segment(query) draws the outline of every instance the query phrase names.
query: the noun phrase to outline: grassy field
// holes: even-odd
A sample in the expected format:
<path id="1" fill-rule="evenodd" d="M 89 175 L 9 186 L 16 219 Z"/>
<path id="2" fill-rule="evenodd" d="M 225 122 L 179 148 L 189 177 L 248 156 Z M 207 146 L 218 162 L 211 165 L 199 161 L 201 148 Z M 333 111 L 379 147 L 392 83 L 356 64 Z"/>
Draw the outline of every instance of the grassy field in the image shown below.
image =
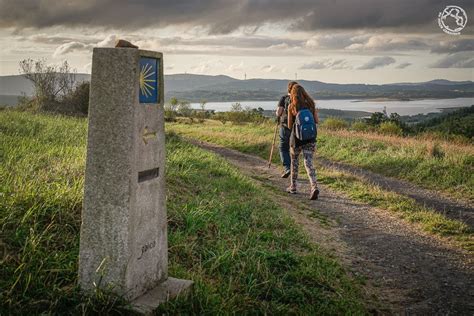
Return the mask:
<path id="1" fill-rule="evenodd" d="M 344 130 L 338 131 L 332 131 L 321 129 L 318 135 L 318 147 L 317 154 L 321 157 L 362 167 L 375 172 L 409 181 L 427 188 L 438 190 L 450 196 L 474 203 L 474 146 L 466 144 L 459 144 L 426 138 L 421 139 L 379 135 L 374 133 L 363 133 Z M 254 153 L 268 160 L 269 149 L 273 134 L 274 126 L 269 124 L 224 125 L 216 121 L 208 121 L 204 124 L 193 124 L 171 123 L 167 125 L 168 129 L 178 133 L 229 147 L 247 153 Z M 274 161 L 278 161 L 277 154 Z"/>
<path id="2" fill-rule="evenodd" d="M 167 140 L 167 198 L 169 226 L 170 275 L 195 280 L 193 295 L 164 304 L 158 312 L 169 314 L 298 314 L 357 315 L 366 313 L 359 286 L 330 255 L 309 242 L 300 229 L 268 196 L 266 192 L 221 159 L 195 147 L 169 133 Z M 87 120 L 4 111 L 0 115 L 1 192 L 0 207 L 0 314 L 127 314 L 126 303 L 115 297 L 99 291 L 91 298 L 82 297 L 76 286 L 80 219 L 83 184 Z"/>
<path id="3" fill-rule="evenodd" d="M 441 237 L 470 252 L 474 252 L 474 238 L 472 230 L 465 224 L 456 220 L 452 220 L 417 203 L 413 199 L 390 192 L 349 174 L 318 167 L 318 180 L 323 183 L 355 200 L 394 212 L 400 217 L 416 225 L 422 230 Z M 348 153 L 352 153 L 356 157 L 363 157 L 364 153 L 368 156 L 366 160 L 378 161 L 379 165 L 389 165 L 395 161 L 401 166 L 404 160 L 404 155 L 397 152 L 395 148 L 404 153 L 416 162 L 414 150 L 421 146 L 425 141 L 413 139 L 404 139 L 400 137 L 390 137 L 371 134 L 352 133 L 345 131 L 322 131 L 318 136 L 318 155 L 333 158 L 333 154 L 340 151 L 346 152 L 346 157 L 343 161 L 358 161 Z M 269 142 L 272 138 L 271 125 L 230 125 L 224 126 L 219 122 L 208 121 L 206 125 L 175 123 L 166 125 L 168 129 L 187 137 L 196 138 L 228 147 L 247 153 L 256 154 L 268 160 Z M 457 165 L 447 170 L 456 174 L 450 175 L 443 172 L 444 178 L 455 178 L 458 183 L 469 183 L 473 181 L 473 174 L 464 174 L 456 168 L 466 167 L 466 161 L 474 157 L 468 155 L 471 148 L 458 145 L 442 144 L 446 146 L 462 148 L 456 155 L 452 154 L 456 159 Z M 427 174 L 447 163 L 426 155 L 422 157 L 418 156 L 420 160 L 417 165 L 408 163 L 406 167 L 417 170 L 425 166 L 429 170 L 422 170 Z M 439 180 L 431 183 L 428 178 L 420 182 L 429 183 L 428 187 L 436 186 L 438 190 L 440 185 Z M 467 192 L 473 191 L 464 184 L 458 188 Z M 360 164 L 369 169 L 377 171 L 377 167 Z M 382 168 L 380 173 L 396 176 L 391 173 Z M 275 154 L 273 161 L 279 164 L 279 156 Z M 448 195 L 453 192 L 445 190 Z M 380 147 L 380 152 L 374 150 Z M 299 170 L 303 175 L 305 170 Z"/>

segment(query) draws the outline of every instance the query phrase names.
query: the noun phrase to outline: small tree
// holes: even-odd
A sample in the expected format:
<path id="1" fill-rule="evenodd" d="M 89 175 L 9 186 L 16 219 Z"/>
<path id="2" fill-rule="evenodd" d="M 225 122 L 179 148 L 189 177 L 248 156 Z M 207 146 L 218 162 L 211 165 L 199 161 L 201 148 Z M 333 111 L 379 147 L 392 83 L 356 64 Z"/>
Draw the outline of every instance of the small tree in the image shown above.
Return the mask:
<path id="1" fill-rule="evenodd" d="M 174 121 L 177 114 L 177 107 L 179 102 L 177 98 L 173 97 L 169 100 L 169 102 L 164 105 L 164 109 L 165 119 L 167 121 Z"/>
<path id="2" fill-rule="evenodd" d="M 200 107 L 202 111 L 205 111 L 205 108 L 207 101 L 203 99 L 200 101 Z"/>
<path id="3" fill-rule="evenodd" d="M 395 123 L 399 125 L 400 125 L 401 121 L 401 117 L 397 112 L 396 114 L 395 112 L 390 114 L 389 119 L 390 121 Z"/>
<path id="4" fill-rule="evenodd" d="M 382 123 L 387 121 L 388 119 L 386 115 L 384 113 L 380 112 L 374 112 L 376 113 L 372 113 L 371 117 L 367 119 L 367 123 L 370 125 L 374 126 L 378 126 Z"/>
<path id="5" fill-rule="evenodd" d="M 241 104 L 237 102 L 238 103 L 233 103 L 231 106 L 231 112 L 242 112 L 243 110 L 243 108 Z"/>
<path id="6" fill-rule="evenodd" d="M 168 106 L 169 104 L 169 110 L 175 112 L 177 111 L 177 109 L 179 102 L 177 98 L 176 97 L 172 97 L 169 101 Z"/>
<path id="7" fill-rule="evenodd" d="M 60 65 L 48 65 L 45 59 L 34 60 L 32 59 L 26 59 L 19 62 L 20 73 L 33 83 L 35 92 L 34 99 L 34 105 L 36 109 L 49 111 L 50 110 L 55 110 L 58 106 L 58 102 L 64 97 L 72 93 L 75 85 L 76 71 L 71 69 L 67 61 L 65 61 Z"/>
<path id="8" fill-rule="evenodd" d="M 187 117 L 191 117 L 192 113 L 192 109 L 189 102 L 184 100 L 180 100 L 178 106 L 178 113 L 182 116 Z"/>

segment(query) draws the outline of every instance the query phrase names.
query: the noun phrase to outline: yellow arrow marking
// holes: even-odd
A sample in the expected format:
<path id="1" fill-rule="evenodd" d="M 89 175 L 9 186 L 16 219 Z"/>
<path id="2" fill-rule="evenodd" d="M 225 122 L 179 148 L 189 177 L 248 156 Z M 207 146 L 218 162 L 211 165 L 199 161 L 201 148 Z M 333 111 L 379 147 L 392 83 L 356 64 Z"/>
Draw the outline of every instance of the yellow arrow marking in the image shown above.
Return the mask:
<path id="1" fill-rule="evenodd" d="M 155 138 L 157 135 L 157 133 L 152 131 L 149 131 L 147 127 L 145 127 L 143 131 L 142 138 L 145 144 L 148 144 L 148 140 Z"/>

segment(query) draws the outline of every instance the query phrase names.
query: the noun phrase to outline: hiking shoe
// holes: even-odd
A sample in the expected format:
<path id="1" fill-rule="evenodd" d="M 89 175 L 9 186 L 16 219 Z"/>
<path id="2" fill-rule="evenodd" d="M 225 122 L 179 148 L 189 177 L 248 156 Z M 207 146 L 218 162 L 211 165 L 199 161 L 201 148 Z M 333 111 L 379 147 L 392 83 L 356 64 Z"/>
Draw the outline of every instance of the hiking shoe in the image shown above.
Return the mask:
<path id="1" fill-rule="evenodd" d="M 288 178 L 290 176 L 291 172 L 291 170 L 286 170 L 282 173 L 281 178 Z"/>
<path id="2" fill-rule="evenodd" d="M 310 197 L 311 200 L 317 200 L 320 192 L 319 191 L 318 189 L 313 189 L 315 190 L 312 190 Z"/>
<path id="3" fill-rule="evenodd" d="M 286 189 L 286 193 L 287 192 L 291 194 L 297 194 L 297 192 L 296 188 L 293 188 L 289 187 Z"/>

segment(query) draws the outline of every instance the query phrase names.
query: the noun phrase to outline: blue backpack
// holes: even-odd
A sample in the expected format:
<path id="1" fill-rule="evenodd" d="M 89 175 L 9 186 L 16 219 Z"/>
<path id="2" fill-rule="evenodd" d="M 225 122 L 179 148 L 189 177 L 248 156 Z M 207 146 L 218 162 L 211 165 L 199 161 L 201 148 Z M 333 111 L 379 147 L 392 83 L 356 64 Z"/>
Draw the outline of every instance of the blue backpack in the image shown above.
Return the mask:
<path id="1" fill-rule="evenodd" d="M 306 140 L 315 139 L 317 134 L 316 125 L 314 118 L 310 110 L 306 108 L 302 108 L 304 109 L 299 110 L 296 116 L 295 123 L 295 134 L 296 138 L 302 141 Z"/>

